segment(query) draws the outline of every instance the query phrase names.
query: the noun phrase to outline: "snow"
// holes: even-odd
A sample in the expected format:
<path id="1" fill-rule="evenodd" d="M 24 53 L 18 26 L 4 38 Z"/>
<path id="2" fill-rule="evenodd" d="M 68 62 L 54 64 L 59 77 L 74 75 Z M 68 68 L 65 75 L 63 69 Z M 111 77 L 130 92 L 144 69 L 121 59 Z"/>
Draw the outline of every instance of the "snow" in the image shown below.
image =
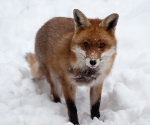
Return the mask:
<path id="1" fill-rule="evenodd" d="M 46 21 L 55 16 L 62 16 L 73 17 L 72 13 L 73 9 L 78 8 L 89 18 L 103 18 L 112 13 L 118 13 L 120 17 L 116 30 L 116 34 L 118 41 L 117 57 L 113 69 L 111 73 L 104 82 L 100 111 L 101 111 L 101 119 L 94 118 L 93 121 L 90 117 L 89 89 L 85 87 L 79 87 L 77 90 L 76 100 L 78 111 L 79 121 L 81 125 L 150 125 L 150 47 L 150 0 L 138 0 L 134 1 L 128 0 L 123 1 L 115 0 L 76 0 L 72 1 L 68 0 L 65 1 L 57 0 L 58 1 L 46 0 L 39 1 L 35 0 L 7 0 L 3 1 L 1 0 L 0 9 L 0 125 L 73 125 L 68 120 L 67 110 L 64 101 L 61 103 L 56 103 L 52 102 L 51 98 L 49 85 L 45 80 L 33 81 L 27 64 L 24 57 L 27 52 L 34 52 L 34 41 L 36 32 Z"/>

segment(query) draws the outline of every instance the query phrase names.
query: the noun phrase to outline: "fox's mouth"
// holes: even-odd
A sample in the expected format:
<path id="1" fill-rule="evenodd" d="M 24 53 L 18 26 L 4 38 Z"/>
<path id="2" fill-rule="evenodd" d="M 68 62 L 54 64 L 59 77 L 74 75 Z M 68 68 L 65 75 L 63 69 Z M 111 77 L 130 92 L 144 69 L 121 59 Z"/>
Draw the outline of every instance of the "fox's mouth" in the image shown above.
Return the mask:
<path id="1" fill-rule="evenodd" d="M 90 68 L 94 69 L 98 67 L 96 66 L 90 66 L 89 68 Z"/>

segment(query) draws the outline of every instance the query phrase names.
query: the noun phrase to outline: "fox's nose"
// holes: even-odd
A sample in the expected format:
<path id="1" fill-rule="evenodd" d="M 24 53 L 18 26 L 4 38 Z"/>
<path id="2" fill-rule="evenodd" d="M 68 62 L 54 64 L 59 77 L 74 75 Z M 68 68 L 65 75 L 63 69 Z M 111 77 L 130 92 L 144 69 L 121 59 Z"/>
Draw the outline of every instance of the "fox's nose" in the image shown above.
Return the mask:
<path id="1" fill-rule="evenodd" d="M 90 64 L 94 66 L 96 64 L 96 60 L 90 60 Z"/>

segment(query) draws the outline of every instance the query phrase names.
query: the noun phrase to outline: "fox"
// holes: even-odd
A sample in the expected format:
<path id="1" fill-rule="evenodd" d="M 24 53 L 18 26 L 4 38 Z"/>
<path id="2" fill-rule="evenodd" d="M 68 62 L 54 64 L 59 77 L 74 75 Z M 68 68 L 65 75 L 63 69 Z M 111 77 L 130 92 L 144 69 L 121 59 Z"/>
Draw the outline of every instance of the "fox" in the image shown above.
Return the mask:
<path id="1" fill-rule="evenodd" d="M 73 9 L 73 18 L 65 17 L 55 17 L 46 22 L 38 31 L 36 35 L 35 42 L 35 53 L 29 53 L 26 55 L 26 59 L 29 65 L 33 79 L 41 79 L 46 78 L 51 88 L 51 93 L 54 102 L 61 102 L 61 93 L 63 93 L 65 100 L 68 113 L 69 121 L 75 125 L 79 125 L 75 96 L 77 86 L 88 86 L 90 90 L 89 92 L 90 102 L 90 112 L 92 120 L 95 117 L 100 118 L 100 105 L 102 90 L 103 83 L 105 79 L 109 74 L 113 66 L 116 55 L 117 47 L 117 40 L 115 35 L 115 31 L 119 16 L 116 12 L 109 15 L 103 19 L 95 18 L 88 18 L 78 9 Z"/>

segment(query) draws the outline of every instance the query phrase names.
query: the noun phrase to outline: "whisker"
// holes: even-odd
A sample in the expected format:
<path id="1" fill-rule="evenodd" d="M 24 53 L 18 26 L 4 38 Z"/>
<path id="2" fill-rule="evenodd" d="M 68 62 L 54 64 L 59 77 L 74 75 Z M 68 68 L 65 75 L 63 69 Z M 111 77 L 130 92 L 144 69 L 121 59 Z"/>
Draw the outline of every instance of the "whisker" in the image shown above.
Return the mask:
<path id="1" fill-rule="evenodd" d="M 107 59 L 112 56 L 104 56 L 100 58 L 100 61 L 106 59 Z"/>
<path id="2" fill-rule="evenodd" d="M 83 54 L 79 53 L 79 54 L 83 59 L 87 59 L 86 58 Z"/>

